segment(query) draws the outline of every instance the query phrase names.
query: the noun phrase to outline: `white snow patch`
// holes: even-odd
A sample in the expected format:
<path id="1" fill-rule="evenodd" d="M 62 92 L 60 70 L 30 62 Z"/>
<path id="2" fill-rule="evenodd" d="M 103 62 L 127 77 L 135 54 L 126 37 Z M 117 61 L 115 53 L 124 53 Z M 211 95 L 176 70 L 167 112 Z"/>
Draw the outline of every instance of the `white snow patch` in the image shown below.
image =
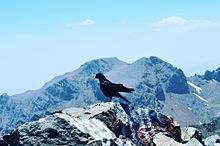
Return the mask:
<path id="1" fill-rule="evenodd" d="M 188 107 L 188 110 L 192 110 L 192 108 Z"/>
<path id="2" fill-rule="evenodd" d="M 207 103 L 208 103 L 208 101 L 202 97 L 195 93 L 192 93 L 201 100 Z"/>
<path id="3" fill-rule="evenodd" d="M 101 140 L 105 138 L 106 139 L 112 139 L 116 138 L 115 134 L 107 128 L 107 127 L 104 123 L 97 119 L 78 118 L 73 118 L 65 114 L 58 114 L 59 117 L 64 119 L 70 123 L 72 125 L 73 125 L 78 128 L 78 129 L 84 133 L 88 133 L 90 135 L 96 140 Z"/>
<path id="4" fill-rule="evenodd" d="M 191 82 L 187 81 L 187 83 L 191 86 L 196 89 L 196 92 L 200 94 L 202 90 L 203 89 L 197 86 Z"/>

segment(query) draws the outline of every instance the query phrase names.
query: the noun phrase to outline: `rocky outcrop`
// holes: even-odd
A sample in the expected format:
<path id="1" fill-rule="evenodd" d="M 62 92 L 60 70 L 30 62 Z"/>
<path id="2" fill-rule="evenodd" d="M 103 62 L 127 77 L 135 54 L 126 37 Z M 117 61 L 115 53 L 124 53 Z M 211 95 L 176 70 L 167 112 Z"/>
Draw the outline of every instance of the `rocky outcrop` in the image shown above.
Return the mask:
<path id="1" fill-rule="evenodd" d="M 184 142 L 181 136 L 180 125 L 175 125 L 173 119 L 159 113 L 153 110 L 147 109 L 135 108 L 124 104 L 120 104 L 112 102 L 100 103 L 82 108 L 70 108 L 55 112 L 47 117 L 39 119 L 38 121 L 26 123 L 16 129 L 12 130 L 10 134 L 3 136 L 3 140 L 0 140 L 0 145 L 5 146 L 9 145 L 13 146 L 26 145 L 31 145 L 35 146 L 39 145 L 43 146 L 50 145 L 75 145 L 79 146 L 88 145 L 103 145 L 108 146 L 112 145 L 116 146 L 146 145 L 167 146 L 166 144 L 178 146 L 176 145 L 186 146 L 201 145 L 199 137 L 191 135 Z"/>
<path id="2" fill-rule="evenodd" d="M 116 136 L 113 131 L 118 131 L 119 125 L 118 121 L 114 107 L 116 105 L 113 103 L 102 103 L 104 104 L 99 104 L 88 107 L 82 108 L 73 108 L 67 109 L 53 113 L 53 114 L 34 122 L 27 123 L 14 130 L 8 135 L 3 136 L 2 145 L 9 145 L 7 144 L 14 145 L 39 145 L 43 146 L 50 145 L 91 145 L 95 144 L 100 145 L 108 144 L 108 145 L 124 143 L 133 144 L 130 140 L 117 137 Z"/>
<path id="3" fill-rule="evenodd" d="M 163 101 L 165 101 L 165 95 L 163 90 L 162 87 L 158 86 L 155 91 L 155 94 L 158 100 Z"/>
<path id="4" fill-rule="evenodd" d="M 178 94 L 185 94 L 189 93 L 189 87 L 187 83 L 187 80 L 182 70 L 179 69 L 176 73 L 169 78 L 167 83 L 166 84 L 166 92 L 170 93 L 170 92 Z"/>
<path id="5" fill-rule="evenodd" d="M 203 78 L 207 80 L 212 80 L 213 79 L 219 82 L 220 82 L 220 68 L 217 69 L 212 71 L 207 70 L 204 75 Z"/>
<path id="6" fill-rule="evenodd" d="M 203 144 L 202 144 L 195 138 L 194 138 L 188 139 L 190 140 L 186 143 L 185 144 L 177 142 L 171 138 L 166 136 L 166 135 L 159 134 L 155 137 L 154 141 L 157 146 L 203 146 Z"/>
<path id="7" fill-rule="evenodd" d="M 206 144 L 204 145 L 211 146 L 220 146 L 220 136 L 218 135 L 213 135 L 208 137 L 207 137 L 204 142 Z"/>

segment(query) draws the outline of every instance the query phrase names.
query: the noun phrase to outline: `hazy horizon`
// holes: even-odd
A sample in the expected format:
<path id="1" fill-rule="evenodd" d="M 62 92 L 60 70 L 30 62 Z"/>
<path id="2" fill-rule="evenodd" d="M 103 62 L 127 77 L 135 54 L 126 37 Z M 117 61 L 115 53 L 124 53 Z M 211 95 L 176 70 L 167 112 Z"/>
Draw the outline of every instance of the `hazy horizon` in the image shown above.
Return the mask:
<path id="1" fill-rule="evenodd" d="M 0 66 L 2 70 L 0 78 L 0 94 L 5 92 L 11 95 L 21 93 L 25 91 L 39 89 L 45 83 L 55 77 L 74 70 L 87 61 L 104 57 L 116 57 L 121 60 L 131 63 L 142 57 L 156 56 L 171 64 L 176 67 L 181 68 L 187 76 L 198 74 L 202 74 L 207 70 L 214 70 L 220 67 L 220 44 L 219 40 L 220 36 L 220 1 L 215 0 L 211 1 L 193 1 L 189 0 L 181 1 L 170 0 L 164 1 L 160 0 L 152 1 L 132 1 L 123 0 L 101 1 L 97 0 L 85 1 L 74 1 L 42 0 L 34 1 L 22 0 L 20 1 L 5 1 L 0 2 L 0 16 L 1 20 L 0 27 Z"/>

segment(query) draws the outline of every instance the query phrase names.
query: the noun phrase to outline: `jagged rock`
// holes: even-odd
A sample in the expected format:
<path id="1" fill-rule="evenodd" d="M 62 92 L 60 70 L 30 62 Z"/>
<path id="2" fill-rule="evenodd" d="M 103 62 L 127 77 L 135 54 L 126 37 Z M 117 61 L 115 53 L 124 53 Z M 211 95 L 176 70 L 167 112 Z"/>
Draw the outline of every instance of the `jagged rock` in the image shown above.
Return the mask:
<path id="1" fill-rule="evenodd" d="M 207 70 L 204 75 L 203 78 L 207 80 L 211 80 L 214 79 L 219 82 L 220 82 L 220 68 L 217 69 L 212 71 Z"/>
<path id="2" fill-rule="evenodd" d="M 158 146 L 182 146 L 182 144 L 177 142 L 173 139 L 169 137 L 164 135 L 161 133 L 159 134 L 157 134 L 154 139 L 154 143 Z"/>
<path id="3" fill-rule="evenodd" d="M 0 97 L 0 102 L 4 104 L 8 101 L 9 97 L 7 94 L 8 93 L 3 93 Z"/>
<path id="4" fill-rule="evenodd" d="M 162 134 L 157 134 L 159 135 L 156 135 L 154 139 L 154 143 L 158 146 L 203 146 L 203 144 L 202 144 L 195 138 L 188 139 L 190 140 L 186 143 L 185 144 L 181 143 L 178 142 L 173 139 Z"/>
<path id="5" fill-rule="evenodd" d="M 196 138 L 193 138 L 189 140 L 188 143 L 187 143 L 183 146 L 203 146 L 203 144 L 199 142 Z"/>
<path id="6" fill-rule="evenodd" d="M 168 92 L 170 92 L 178 94 L 184 94 L 189 93 L 189 87 L 187 83 L 187 80 L 182 70 L 180 68 L 175 74 L 170 77 L 166 85 L 166 92 L 170 93 Z"/>
<path id="7" fill-rule="evenodd" d="M 220 70 L 217 70 L 214 76 L 214 79 L 219 82 L 220 82 Z"/>
<path id="8" fill-rule="evenodd" d="M 153 110 L 148 109 L 136 108 L 123 104 L 111 102 L 100 103 L 82 108 L 68 108 L 45 117 L 33 122 L 26 123 L 16 129 L 12 130 L 10 134 L 3 136 L 3 140 L 0 140 L 1 146 L 13 145 L 11 146 L 26 145 L 31 145 L 35 146 L 40 145 L 44 146 L 49 145 L 86 145 L 91 146 L 95 145 L 114 146 L 118 146 L 127 145 L 125 146 L 139 145 L 168 146 L 166 145 L 175 146 L 192 146 L 191 144 L 199 143 L 195 146 L 200 146 L 200 142 L 197 140 L 199 136 L 191 136 L 192 138 L 187 139 L 186 144 L 182 144 L 181 133 L 179 126 L 175 126 L 173 119 L 159 113 Z"/>
<path id="9" fill-rule="evenodd" d="M 3 137 L 0 136 L 0 145 L 3 145 L 4 143 Z"/>
<path id="10" fill-rule="evenodd" d="M 115 143 L 115 144 L 119 143 L 123 143 L 123 142 L 132 144 L 131 140 L 122 140 L 116 137 L 116 135 L 112 132 L 120 129 L 113 129 L 118 126 L 115 120 L 117 121 L 115 111 L 113 111 L 115 104 L 113 103 L 103 103 L 84 108 L 74 108 L 66 109 L 61 112 L 57 112 L 51 115 L 34 122 L 27 123 L 12 131 L 10 135 L 6 135 L 2 138 L 4 139 L 3 145 L 8 145 L 6 144 L 15 145 L 60 145 L 83 145 L 102 144 L 106 143 L 108 145 Z M 115 123 L 116 125 L 111 125 Z"/>
<path id="11" fill-rule="evenodd" d="M 205 145 L 210 146 L 220 146 L 220 136 L 218 135 L 215 135 L 207 137 L 204 141 Z"/>
<path id="12" fill-rule="evenodd" d="M 200 143 L 197 145 L 203 145 L 204 141 L 203 143 L 202 137 L 202 133 L 198 131 L 199 130 L 193 127 L 186 127 L 182 129 L 182 132 L 181 136 L 182 140 L 186 142 L 186 141 L 190 141 L 186 144 L 191 145 L 195 145 L 195 143 Z"/>
<path id="13" fill-rule="evenodd" d="M 163 90 L 162 87 L 158 86 L 156 89 L 155 94 L 158 100 L 163 101 L 165 100 L 165 95 Z"/>
<path id="14" fill-rule="evenodd" d="M 203 137 L 198 137 L 196 133 L 197 133 L 198 130 L 196 128 L 192 127 L 184 127 L 183 129 L 182 127 L 181 133 L 181 137 L 183 141 L 188 141 L 192 138 L 196 136 L 197 136 L 199 140 L 200 139 Z"/>
<path id="15" fill-rule="evenodd" d="M 204 75 L 204 79 L 209 80 L 213 79 L 214 72 L 209 72 L 211 71 L 207 70 Z"/>

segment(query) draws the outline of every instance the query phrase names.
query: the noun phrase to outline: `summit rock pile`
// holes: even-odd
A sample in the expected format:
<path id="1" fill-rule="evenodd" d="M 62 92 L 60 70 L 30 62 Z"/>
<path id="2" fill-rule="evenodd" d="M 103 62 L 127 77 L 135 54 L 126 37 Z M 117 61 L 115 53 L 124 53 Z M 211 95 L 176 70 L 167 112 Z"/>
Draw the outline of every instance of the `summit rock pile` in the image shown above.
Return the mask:
<path id="1" fill-rule="evenodd" d="M 12 146 L 25 145 L 32 145 L 34 146 L 39 145 L 43 146 L 50 145 L 78 145 L 76 146 L 85 145 L 101 145 L 108 146 L 112 145 L 119 146 L 123 145 L 130 146 L 134 145 L 153 146 L 201 146 L 205 144 L 202 139 L 202 135 L 196 128 L 182 128 L 172 118 L 150 109 L 138 108 L 140 107 L 135 108 L 121 103 L 108 102 L 106 103 L 99 103 L 81 108 L 69 108 L 52 113 L 52 114 L 33 122 L 26 123 L 11 131 L 10 135 L 5 135 L 1 141 L 0 139 L 0 145 L 5 146 L 9 144 Z"/>

